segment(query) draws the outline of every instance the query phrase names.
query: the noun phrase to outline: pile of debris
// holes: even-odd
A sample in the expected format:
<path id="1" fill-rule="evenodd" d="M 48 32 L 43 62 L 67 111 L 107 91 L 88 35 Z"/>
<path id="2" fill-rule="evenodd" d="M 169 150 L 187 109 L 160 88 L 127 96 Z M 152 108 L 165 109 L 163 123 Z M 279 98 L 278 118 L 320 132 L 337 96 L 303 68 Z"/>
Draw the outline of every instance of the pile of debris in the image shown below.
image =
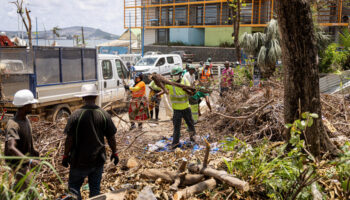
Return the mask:
<path id="1" fill-rule="evenodd" d="M 261 88 L 254 88 L 242 87 L 232 91 L 225 96 L 225 98 L 221 98 L 217 104 L 215 113 L 207 113 L 200 125 L 202 128 L 204 124 L 210 130 L 199 130 L 202 132 L 213 133 L 210 137 L 219 141 L 228 136 L 234 136 L 247 143 L 251 144 L 255 144 L 267 137 L 271 141 L 284 141 L 283 132 L 285 123 L 283 114 L 284 108 L 283 100 L 284 96 L 283 91 L 283 87 L 280 82 L 266 81 Z M 322 94 L 321 96 L 323 119 L 326 128 L 331 138 L 336 141 L 343 137 L 350 136 L 348 120 L 350 116 L 350 102 L 340 95 L 328 95 Z"/>
<path id="2" fill-rule="evenodd" d="M 144 136 L 144 132 L 131 132 L 118 129 L 117 140 L 121 162 L 116 166 L 109 162 L 105 166 L 101 187 L 101 192 L 112 196 L 116 199 L 137 199 L 141 196 L 150 196 L 150 199 L 185 199 L 191 196 L 195 196 L 199 199 L 214 199 L 219 195 L 225 194 L 227 198 L 231 196 L 234 188 L 241 191 L 246 191 L 250 188 L 246 180 L 240 180 L 226 173 L 226 166 L 223 159 L 232 157 L 231 153 L 220 149 L 211 154 L 209 144 L 203 141 L 200 145 L 204 146 L 204 151 L 195 151 L 191 148 L 177 149 L 173 152 L 165 151 L 150 151 L 147 147 L 158 142 Z M 206 137 L 210 143 L 218 142 L 229 136 L 233 136 L 252 145 L 266 138 L 272 141 L 282 141 L 284 125 L 283 116 L 283 88 L 279 82 L 268 81 L 264 83 L 262 88 L 253 88 L 241 87 L 233 91 L 224 98 L 219 100 L 213 113 L 206 113 L 197 125 L 200 139 Z M 69 170 L 61 166 L 61 158 L 63 154 L 65 134 L 63 134 L 64 122 L 53 123 L 45 122 L 38 122 L 33 124 L 34 141 L 41 155 L 49 158 L 48 162 L 55 168 L 56 172 L 48 167 L 43 167 L 37 181 L 48 185 L 42 187 L 49 199 L 54 199 L 66 192 Z M 349 103 L 342 96 L 322 95 L 323 119 L 331 138 L 340 144 L 350 138 L 348 130 L 350 124 L 346 121 L 349 117 Z M 88 197 L 88 186 L 85 182 L 82 194 L 84 198 Z M 345 137 L 342 142 L 338 137 Z M 60 178 L 56 177 L 57 172 Z"/>

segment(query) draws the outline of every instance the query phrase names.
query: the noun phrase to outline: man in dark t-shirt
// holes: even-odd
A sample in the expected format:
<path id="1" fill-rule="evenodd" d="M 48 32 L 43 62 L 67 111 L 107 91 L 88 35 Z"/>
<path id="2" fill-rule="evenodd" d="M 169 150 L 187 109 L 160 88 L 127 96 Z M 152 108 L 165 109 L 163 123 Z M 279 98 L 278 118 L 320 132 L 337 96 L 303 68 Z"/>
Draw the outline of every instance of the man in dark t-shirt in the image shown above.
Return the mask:
<path id="1" fill-rule="evenodd" d="M 82 85 L 82 94 L 76 96 L 83 97 L 85 104 L 83 107 L 74 112 L 70 117 L 64 131 L 67 135 L 62 165 L 66 167 L 70 166 L 69 181 L 68 186 L 70 191 L 77 194 L 79 199 L 81 199 L 80 190 L 85 178 L 88 177 L 88 180 L 90 192 L 90 197 L 96 196 L 100 194 L 100 183 L 102 178 L 103 168 L 106 158 L 106 154 L 104 138 L 105 136 L 112 151 L 111 159 L 116 166 L 119 161 L 118 155 L 116 151 L 116 147 L 115 134 L 117 130 L 109 114 L 96 105 L 95 102 L 98 94 L 95 85 L 92 84 Z"/>
<path id="2" fill-rule="evenodd" d="M 13 103 L 18 109 L 16 115 L 11 119 L 7 123 L 6 127 L 5 146 L 5 150 L 4 152 L 5 156 L 13 156 L 18 157 L 23 159 L 7 159 L 6 162 L 14 171 L 18 168 L 20 169 L 15 173 L 16 179 L 16 190 L 18 189 L 22 191 L 27 188 L 31 175 L 25 176 L 29 171 L 30 168 L 36 167 L 39 163 L 39 161 L 28 158 L 29 157 L 38 157 L 39 153 L 35 149 L 33 144 L 32 133 L 32 129 L 29 121 L 27 116 L 32 110 L 32 104 L 38 103 L 34 97 L 32 91 L 26 90 L 21 90 L 15 93 Z M 26 177 L 22 185 L 20 183 L 24 177 Z"/>

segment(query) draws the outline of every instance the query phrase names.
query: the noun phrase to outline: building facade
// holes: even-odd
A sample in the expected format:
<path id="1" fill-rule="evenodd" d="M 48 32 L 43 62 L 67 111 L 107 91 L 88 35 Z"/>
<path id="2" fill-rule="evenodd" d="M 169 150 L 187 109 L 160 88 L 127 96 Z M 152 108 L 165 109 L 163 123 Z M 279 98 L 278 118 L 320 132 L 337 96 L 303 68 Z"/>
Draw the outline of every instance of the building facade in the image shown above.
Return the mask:
<path id="1" fill-rule="evenodd" d="M 145 28 L 145 45 L 154 44 L 168 44 L 174 43 L 201 46 L 218 46 L 232 43 L 232 37 L 233 27 L 231 17 L 231 10 L 226 0 L 124 0 L 124 28 Z M 276 14 L 275 12 L 277 0 L 243 0 L 241 11 L 241 15 L 240 34 L 246 32 L 252 33 L 254 32 L 263 31 L 267 24 Z M 335 0 L 334 2 L 319 8 L 317 19 L 318 23 L 330 34 L 334 34 L 340 29 L 348 26 L 350 11 L 350 3 L 345 0 Z"/>

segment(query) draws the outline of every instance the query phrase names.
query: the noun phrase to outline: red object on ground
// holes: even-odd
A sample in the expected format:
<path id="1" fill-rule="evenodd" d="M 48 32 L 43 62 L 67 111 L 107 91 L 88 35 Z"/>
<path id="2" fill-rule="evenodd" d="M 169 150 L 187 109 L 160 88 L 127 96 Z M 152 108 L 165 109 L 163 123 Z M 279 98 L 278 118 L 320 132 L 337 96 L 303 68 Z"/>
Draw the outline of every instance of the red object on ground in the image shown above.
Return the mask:
<path id="1" fill-rule="evenodd" d="M 1 47 L 8 46 L 12 46 L 10 47 L 15 46 L 10 40 L 7 36 L 0 36 L 0 45 Z"/>

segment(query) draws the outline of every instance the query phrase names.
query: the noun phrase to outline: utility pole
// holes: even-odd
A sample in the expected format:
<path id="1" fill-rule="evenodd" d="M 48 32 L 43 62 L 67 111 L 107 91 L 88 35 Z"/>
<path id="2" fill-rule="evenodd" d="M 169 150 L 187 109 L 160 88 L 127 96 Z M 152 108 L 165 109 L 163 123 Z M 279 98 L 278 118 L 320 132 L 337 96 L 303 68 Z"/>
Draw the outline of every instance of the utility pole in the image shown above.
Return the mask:
<path id="1" fill-rule="evenodd" d="M 36 18 L 36 45 L 39 46 L 38 43 L 38 30 L 37 17 Z"/>
<path id="2" fill-rule="evenodd" d="M 81 27 L 82 35 L 82 42 L 84 48 L 85 46 L 85 42 L 84 35 L 84 31 L 83 27 Z"/>
<path id="3" fill-rule="evenodd" d="M 130 45 L 129 50 L 130 55 L 132 52 L 132 48 L 131 33 L 131 15 L 129 11 L 129 36 L 130 38 L 129 37 L 130 41 L 129 47 Z"/>
<path id="4" fill-rule="evenodd" d="M 144 20 L 145 16 L 145 7 L 143 4 L 142 9 L 142 58 L 144 55 L 144 41 L 145 27 L 145 18 Z"/>

